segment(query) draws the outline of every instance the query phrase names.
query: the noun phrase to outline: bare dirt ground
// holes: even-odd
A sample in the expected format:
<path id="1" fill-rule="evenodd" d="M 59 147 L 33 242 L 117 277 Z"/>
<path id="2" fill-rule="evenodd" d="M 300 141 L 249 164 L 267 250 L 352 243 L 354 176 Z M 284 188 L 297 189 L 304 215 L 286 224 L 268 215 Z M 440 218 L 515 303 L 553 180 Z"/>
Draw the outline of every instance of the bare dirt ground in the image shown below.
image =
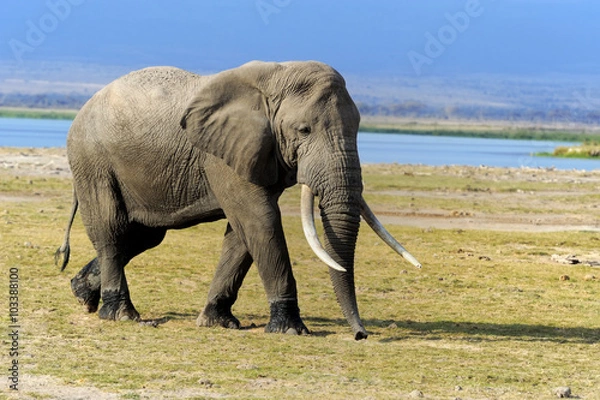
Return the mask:
<path id="1" fill-rule="evenodd" d="M 377 215 L 384 224 L 400 225 L 418 227 L 425 229 L 431 228 L 444 229 L 466 229 L 504 231 L 537 232 L 578 231 L 600 231 L 600 220 L 596 219 L 592 220 L 579 214 L 577 209 L 567 210 L 562 203 L 561 208 L 565 213 L 545 213 L 529 214 L 505 212 L 499 213 L 480 213 L 467 210 L 453 210 L 427 209 L 421 208 L 415 211 L 387 211 L 383 209 L 377 209 Z M 551 206 L 553 199 L 578 195 L 582 193 L 562 192 L 530 193 L 525 192 L 517 193 L 499 193 L 489 192 L 463 193 L 458 195 L 441 192 L 411 191 L 394 191 L 395 195 L 411 196 L 420 198 L 444 196 L 448 198 L 455 196 L 468 203 L 477 203 L 483 200 L 501 202 L 505 205 L 513 205 L 517 207 L 520 202 L 527 202 L 532 208 L 537 205 L 541 207 L 558 209 Z"/>
<path id="2" fill-rule="evenodd" d="M 70 177 L 71 175 L 67 159 L 66 149 L 62 148 L 0 148 L 0 170 L 12 175 L 21 176 L 37 176 L 60 177 Z"/>

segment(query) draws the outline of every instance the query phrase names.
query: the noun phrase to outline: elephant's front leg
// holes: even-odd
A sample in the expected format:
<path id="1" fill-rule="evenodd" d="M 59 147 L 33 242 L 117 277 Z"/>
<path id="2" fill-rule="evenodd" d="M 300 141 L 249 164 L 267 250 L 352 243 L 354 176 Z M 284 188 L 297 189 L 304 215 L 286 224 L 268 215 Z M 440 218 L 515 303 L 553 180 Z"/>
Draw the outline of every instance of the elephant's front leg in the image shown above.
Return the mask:
<path id="1" fill-rule="evenodd" d="M 239 329 L 241 326 L 239 320 L 232 315 L 231 308 L 237 298 L 239 289 L 253 261 L 246 247 L 228 223 L 223 245 L 221 257 L 214 276 L 208 295 L 208 300 L 204 309 L 197 320 L 197 326 L 220 326 L 232 329 Z"/>
<path id="2" fill-rule="evenodd" d="M 207 304 L 197 321 L 200 326 L 220 325 L 229 328 L 239 328 L 241 323 L 231 314 L 231 308 L 236 299 L 243 280 L 254 259 L 255 259 L 270 305 L 270 320 L 265 328 L 266 332 L 297 334 L 309 334 L 308 329 L 301 320 L 297 297 L 296 283 L 292 271 L 279 214 L 276 212 L 276 221 L 266 230 L 269 234 L 265 235 L 265 228 L 256 225 L 262 225 L 268 216 L 239 220 L 228 214 L 229 221 L 220 262 L 212 281 Z"/>
<path id="3" fill-rule="evenodd" d="M 265 289 L 270 306 L 270 319 L 264 331 L 297 334 L 309 334 L 308 330 L 300 318 L 296 285 L 281 222 L 281 216 L 277 203 L 277 195 L 262 187 L 243 180 L 226 165 L 220 163 L 208 167 L 206 171 L 214 178 L 210 180 L 211 187 L 221 206 L 230 224 L 230 228 L 236 235 L 239 242 L 247 251 L 256 264 Z M 223 275 L 214 277 L 228 282 L 220 287 L 233 287 L 237 291 L 244 276 L 240 276 L 235 279 Z M 215 293 L 211 292 L 211 296 L 222 294 L 231 301 L 232 296 L 222 289 Z M 217 270 L 218 275 L 225 271 L 234 272 L 236 268 L 229 267 Z M 229 245 L 234 244 L 233 240 Z"/>
<path id="4" fill-rule="evenodd" d="M 300 317 L 296 285 L 292 270 L 282 226 L 279 210 L 276 209 L 266 215 L 258 216 L 254 222 L 246 221 L 240 225 L 248 224 L 245 228 L 241 228 L 245 233 L 245 243 L 256 262 L 260 276 L 266 291 L 270 307 L 270 320 L 265 327 L 266 332 L 294 334 L 306 334 L 310 333 Z"/>
<path id="5" fill-rule="evenodd" d="M 266 229 L 265 236 L 259 238 L 251 237 L 249 247 L 256 256 L 259 274 L 266 291 L 270 307 L 270 320 L 265 327 L 265 332 L 281 333 L 301 335 L 310 333 L 300 317 L 300 310 L 298 304 L 297 290 L 281 222 L 281 217 L 277 208 L 276 216 L 271 216 L 275 219 L 270 227 Z"/>

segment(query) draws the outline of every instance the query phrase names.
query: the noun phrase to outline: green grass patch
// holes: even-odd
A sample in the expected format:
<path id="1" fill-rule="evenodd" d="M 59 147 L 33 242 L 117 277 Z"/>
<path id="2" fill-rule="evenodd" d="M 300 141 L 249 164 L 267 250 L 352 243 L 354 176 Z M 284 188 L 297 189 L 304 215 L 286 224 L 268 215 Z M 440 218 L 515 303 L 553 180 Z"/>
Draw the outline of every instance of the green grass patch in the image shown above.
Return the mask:
<path id="1" fill-rule="evenodd" d="M 547 156 L 567 158 L 594 159 L 600 159 L 600 143 L 595 142 L 591 141 L 587 141 L 580 145 L 568 146 L 560 146 L 556 147 L 552 153 L 539 153 L 535 155 L 542 156 Z"/>
<path id="2" fill-rule="evenodd" d="M 14 108 L 0 107 L 0 118 L 20 118 L 43 119 L 73 120 L 78 112 L 77 110 L 40 109 Z"/>
<path id="3" fill-rule="evenodd" d="M 388 125 L 370 124 L 366 123 L 360 125 L 360 131 L 365 132 L 371 132 L 395 134 L 406 134 L 432 136 L 444 136 L 461 137 L 484 138 L 526 140 L 559 141 L 578 142 L 582 142 L 590 138 L 590 134 L 583 132 L 575 132 L 549 129 L 505 128 L 491 128 L 484 125 L 480 126 L 468 126 L 457 128 L 451 126 L 433 125 Z"/>
<path id="4" fill-rule="evenodd" d="M 70 292 L 69 280 L 95 254 L 78 217 L 72 230 L 72 260 L 63 274 L 53 264 L 53 253 L 61 243 L 70 208 L 71 190 L 69 179 L 43 179 L 3 176 L 0 201 L 0 263 L 3 269 L 19 268 L 22 342 L 19 362 L 25 374 L 54 377 L 66 387 L 93 387 L 128 398 L 357 398 L 405 398 L 416 389 L 429 398 L 482 398 L 527 399 L 550 398 L 553 387 L 569 385 L 580 398 L 593 398 L 598 392 L 600 327 L 600 282 L 583 279 L 591 268 L 552 263 L 549 254 L 587 254 L 597 252 L 599 236 L 593 232 L 506 232 L 451 229 L 423 229 L 389 225 L 389 229 L 425 265 L 422 270 L 415 269 L 390 251 L 366 226 L 361 229 L 356 256 L 356 282 L 359 307 L 370 336 L 366 341 L 355 342 L 336 302 L 326 267 L 319 262 L 304 240 L 299 217 L 291 213 L 283 216 L 286 234 L 298 287 L 302 316 L 314 335 L 305 338 L 263 333 L 270 311 L 255 267 L 251 268 L 233 310 L 246 329 L 238 331 L 196 328 L 194 320 L 203 306 L 220 252 L 225 221 L 169 232 L 163 244 L 134 259 L 126 269 L 133 301 L 144 318 L 164 318 L 168 321 L 156 328 L 130 323 L 106 322 L 84 312 Z M 378 206 L 400 207 L 392 195 L 379 192 L 393 190 L 414 190 L 401 200 L 421 204 L 420 192 L 433 191 L 437 185 L 454 196 L 445 205 L 443 195 L 431 207 L 471 209 L 473 200 L 466 195 L 478 189 L 517 195 L 517 190 L 545 192 L 526 176 L 491 173 L 475 182 L 468 170 L 395 166 L 368 166 L 363 170 L 367 196 Z M 284 207 L 290 210 L 300 202 L 296 187 L 282 196 Z M 523 202 L 514 212 L 526 215 L 539 205 Z M 588 183 L 564 183 L 568 190 L 588 191 Z M 581 211 L 594 216 L 593 199 Z M 486 213 L 504 212 L 487 204 Z M 550 190 L 560 188 L 560 182 L 549 182 Z M 563 273 L 571 276 L 569 281 L 558 280 Z M 574 198 L 557 199 L 569 205 Z M 7 296 L 2 297 L 3 309 L 7 309 Z M 8 327 L 6 311 L 0 319 Z M 42 389 L 29 388 L 30 396 Z"/>

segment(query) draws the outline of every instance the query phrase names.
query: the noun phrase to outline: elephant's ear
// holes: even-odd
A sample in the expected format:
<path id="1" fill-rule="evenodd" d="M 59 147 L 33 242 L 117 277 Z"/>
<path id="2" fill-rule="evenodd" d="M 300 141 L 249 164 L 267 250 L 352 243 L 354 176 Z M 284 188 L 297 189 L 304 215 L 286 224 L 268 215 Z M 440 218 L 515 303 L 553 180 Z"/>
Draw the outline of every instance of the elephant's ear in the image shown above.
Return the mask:
<path id="1" fill-rule="evenodd" d="M 213 77 L 191 102 L 180 123 L 191 143 L 202 150 L 222 159 L 242 178 L 259 185 L 266 186 L 273 184 L 277 181 L 277 164 L 275 140 L 271 130 L 271 125 L 267 115 L 267 101 L 263 94 L 251 83 L 242 79 L 233 71 L 226 71 Z"/>

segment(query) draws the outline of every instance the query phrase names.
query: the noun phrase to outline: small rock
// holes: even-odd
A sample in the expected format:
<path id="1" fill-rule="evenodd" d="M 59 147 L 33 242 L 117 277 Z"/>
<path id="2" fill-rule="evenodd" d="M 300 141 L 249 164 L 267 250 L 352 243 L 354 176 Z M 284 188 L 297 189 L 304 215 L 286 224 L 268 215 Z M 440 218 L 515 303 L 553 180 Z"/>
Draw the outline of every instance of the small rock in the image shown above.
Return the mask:
<path id="1" fill-rule="evenodd" d="M 570 279 L 571 278 L 567 275 L 561 275 L 559 279 L 561 280 L 559 281 L 569 281 Z"/>
<path id="2" fill-rule="evenodd" d="M 398 327 L 398 326 L 395 322 L 391 322 L 393 323 L 389 324 L 387 328 L 390 329 L 397 329 Z"/>
<path id="3" fill-rule="evenodd" d="M 479 260 L 484 261 L 491 261 L 491 258 L 488 256 L 479 256 Z"/>
<path id="4" fill-rule="evenodd" d="M 460 385 L 456 385 L 458 386 L 455 386 L 455 391 L 462 391 L 463 389 Z"/>
<path id="5" fill-rule="evenodd" d="M 244 363 L 245 364 L 240 364 L 236 366 L 236 369 L 243 370 L 256 370 L 260 368 L 257 365 Z"/>
<path id="6" fill-rule="evenodd" d="M 424 393 L 418 390 L 414 390 L 408 395 L 412 398 L 420 398 L 424 397 Z"/>
<path id="7" fill-rule="evenodd" d="M 200 379 L 198 382 L 199 384 L 204 386 L 208 388 L 210 388 L 214 386 L 214 383 L 208 379 Z"/>
<path id="8" fill-rule="evenodd" d="M 570 387 L 559 387 L 555 389 L 554 388 L 553 393 L 559 398 L 571 398 L 571 396 L 572 396 Z"/>
<path id="9" fill-rule="evenodd" d="M 600 267 L 600 263 L 599 261 L 591 260 L 587 260 L 589 261 L 585 261 L 584 264 L 585 265 L 596 268 Z"/>
<path id="10" fill-rule="evenodd" d="M 578 264 L 581 262 L 577 257 L 576 255 L 570 255 L 562 256 L 555 254 L 554 253 L 551 257 L 552 260 L 559 263 L 564 264 L 570 264 L 568 265 Z"/>

